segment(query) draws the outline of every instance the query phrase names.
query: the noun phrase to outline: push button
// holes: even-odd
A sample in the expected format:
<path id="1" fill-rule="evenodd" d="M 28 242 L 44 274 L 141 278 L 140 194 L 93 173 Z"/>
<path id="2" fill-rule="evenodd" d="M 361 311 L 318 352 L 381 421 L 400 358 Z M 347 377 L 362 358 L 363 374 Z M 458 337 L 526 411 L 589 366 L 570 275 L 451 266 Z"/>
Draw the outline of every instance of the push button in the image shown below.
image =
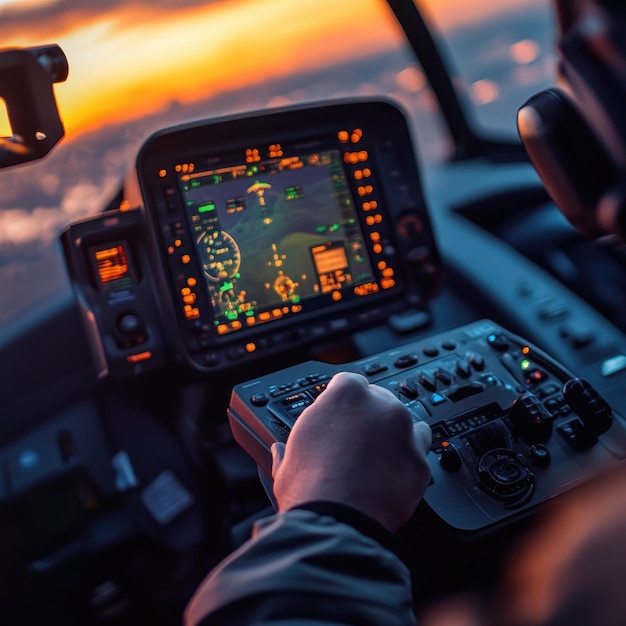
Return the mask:
<path id="1" fill-rule="evenodd" d="M 418 360 L 417 356 L 413 355 L 404 355 L 397 358 L 394 362 L 395 367 L 401 369 L 405 368 L 410 367 L 417 364 Z"/>
<path id="2" fill-rule="evenodd" d="M 419 376 L 419 381 L 421 385 L 425 388 L 430 391 L 435 391 L 437 387 L 436 381 L 434 377 L 430 374 L 426 372 L 421 372 Z"/>

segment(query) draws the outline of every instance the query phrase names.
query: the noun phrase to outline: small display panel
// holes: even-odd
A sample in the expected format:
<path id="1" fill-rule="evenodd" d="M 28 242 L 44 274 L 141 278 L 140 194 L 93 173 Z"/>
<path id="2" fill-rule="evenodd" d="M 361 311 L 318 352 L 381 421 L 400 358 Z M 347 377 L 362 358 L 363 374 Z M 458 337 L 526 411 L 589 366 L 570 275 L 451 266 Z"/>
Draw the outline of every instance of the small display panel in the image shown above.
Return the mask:
<path id="1" fill-rule="evenodd" d="M 129 259 L 126 242 L 121 242 L 109 243 L 104 247 L 92 247 L 90 250 L 91 261 L 94 268 L 98 287 L 106 291 L 124 289 L 134 284 L 135 281 Z"/>
<path id="2" fill-rule="evenodd" d="M 249 150 L 244 163 L 211 169 L 187 165 L 178 167 L 178 178 L 185 208 L 192 230 L 191 235 L 198 252 L 199 261 L 214 312 L 214 325 L 218 335 L 226 335 L 238 330 L 305 311 L 315 311 L 343 300 L 357 297 L 372 289 L 358 290 L 359 286 L 377 287 L 377 279 L 344 169 L 342 154 L 337 148 L 286 156 L 276 148 L 277 157 L 264 160 Z"/>

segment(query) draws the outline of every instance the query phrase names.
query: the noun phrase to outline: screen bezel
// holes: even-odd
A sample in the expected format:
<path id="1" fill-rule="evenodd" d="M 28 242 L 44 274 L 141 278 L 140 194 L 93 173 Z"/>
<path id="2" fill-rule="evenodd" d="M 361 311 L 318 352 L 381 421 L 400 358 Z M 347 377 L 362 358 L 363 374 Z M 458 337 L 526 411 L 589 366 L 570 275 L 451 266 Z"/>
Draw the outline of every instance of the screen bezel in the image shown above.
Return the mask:
<path id="1" fill-rule="evenodd" d="M 428 299 L 441 285 L 442 267 L 422 190 L 417 157 L 408 116 L 397 103 L 387 99 L 354 98 L 328 102 L 319 102 L 240 114 L 209 120 L 204 120 L 158 131 L 144 143 L 137 156 L 136 169 L 125 185 L 125 201 L 131 206 L 141 206 L 147 219 L 149 248 L 155 277 L 160 293 L 162 314 L 165 325 L 178 329 L 178 335 L 169 336 L 178 356 L 202 371 L 217 371 L 245 361 L 288 351 L 342 334 L 350 334 L 384 322 L 406 309 L 428 312 Z M 174 174 L 174 166 L 205 158 L 207 164 L 217 166 L 225 154 L 280 142 L 306 151 L 338 146 L 338 130 L 347 129 L 347 147 L 351 146 L 351 131 L 358 128 L 365 131 L 361 146 L 367 144 L 377 183 L 376 198 L 382 219 L 381 244 L 389 254 L 389 271 L 393 273 L 393 287 L 347 302 L 343 300 L 325 309 L 282 319 L 276 324 L 266 324 L 218 337 L 212 327 L 213 311 L 203 293 L 197 293 L 199 316 L 189 318 L 183 308 L 180 288 L 186 288 L 185 271 L 193 266 L 197 275 L 200 268 L 192 248 L 175 249 L 174 243 L 180 234 L 186 237 L 187 222 L 180 207 L 182 201 Z M 182 268 L 180 258 L 183 253 L 189 256 L 189 265 Z M 356 162 L 344 165 L 350 173 L 360 164 Z M 352 195 L 358 197 L 354 180 L 350 182 Z"/>

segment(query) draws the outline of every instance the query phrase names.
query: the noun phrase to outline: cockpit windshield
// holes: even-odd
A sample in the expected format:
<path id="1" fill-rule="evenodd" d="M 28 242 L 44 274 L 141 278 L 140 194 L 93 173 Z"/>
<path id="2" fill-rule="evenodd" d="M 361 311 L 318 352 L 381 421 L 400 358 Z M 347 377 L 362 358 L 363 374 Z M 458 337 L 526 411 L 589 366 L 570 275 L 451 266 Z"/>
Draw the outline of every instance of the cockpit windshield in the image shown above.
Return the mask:
<path id="1" fill-rule="evenodd" d="M 0 325 L 8 333 L 7 322 L 27 319 L 57 297 L 67 298 L 70 289 L 58 242 L 58 233 L 68 223 L 95 214 L 113 203 L 142 143 L 157 129 L 188 121 L 317 100 L 382 95 L 400 103 L 411 116 L 422 163 L 428 165 L 444 159 L 451 153 L 450 139 L 440 119 L 438 104 L 388 4 L 383 0 L 254 0 L 166 3 L 116 1 L 97 3 L 16 0 L 0 2 L 0 47 L 28 47 L 57 42 L 65 52 L 70 68 L 68 80 L 54 86 L 67 137 L 46 159 L 0 172 Z M 513 110 L 539 84 L 549 79 L 551 66 L 548 36 L 552 26 L 545 0 L 506 3 L 482 2 L 470 4 L 448 0 L 420 1 L 439 29 L 460 73 L 456 80 L 460 93 L 470 95 L 478 121 L 496 129 L 514 133 Z M 9 137 L 12 133 L 4 107 L 0 105 L 0 136 Z"/>
<path id="2" fill-rule="evenodd" d="M 438 31 L 442 52 L 447 58 L 459 96 L 466 106 L 467 112 L 478 131 L 512 138 L 517 136 L 515 119 L 517 110 L 528 97 L 552 84 L 554 75 L 554 53 L 555 19 L 551 3 L 546 0 L 509 0 L 505 2 L 482 1 L 469 3 L 456 0 L 414 0 L 430 24 Z"/>

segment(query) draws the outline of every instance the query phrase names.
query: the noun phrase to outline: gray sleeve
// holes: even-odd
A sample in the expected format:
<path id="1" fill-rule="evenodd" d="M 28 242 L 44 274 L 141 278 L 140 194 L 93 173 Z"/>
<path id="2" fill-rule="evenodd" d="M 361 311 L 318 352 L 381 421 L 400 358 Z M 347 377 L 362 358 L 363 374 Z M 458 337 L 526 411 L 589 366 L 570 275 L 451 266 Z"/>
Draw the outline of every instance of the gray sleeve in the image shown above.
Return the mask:
<path id="1" fill-rule="evenodd" d="M 251 539 L 219 565 L 201 584 L 185 611 L 184 626 L 248 625 L 252 624 L 301 626 L 357 624 L 361 626 L 414 625 L 409 572 L 397 557 L 378 543 L 348 525 L 310 511 L 295 510 L 267 518 L 258 523 Z"/>

